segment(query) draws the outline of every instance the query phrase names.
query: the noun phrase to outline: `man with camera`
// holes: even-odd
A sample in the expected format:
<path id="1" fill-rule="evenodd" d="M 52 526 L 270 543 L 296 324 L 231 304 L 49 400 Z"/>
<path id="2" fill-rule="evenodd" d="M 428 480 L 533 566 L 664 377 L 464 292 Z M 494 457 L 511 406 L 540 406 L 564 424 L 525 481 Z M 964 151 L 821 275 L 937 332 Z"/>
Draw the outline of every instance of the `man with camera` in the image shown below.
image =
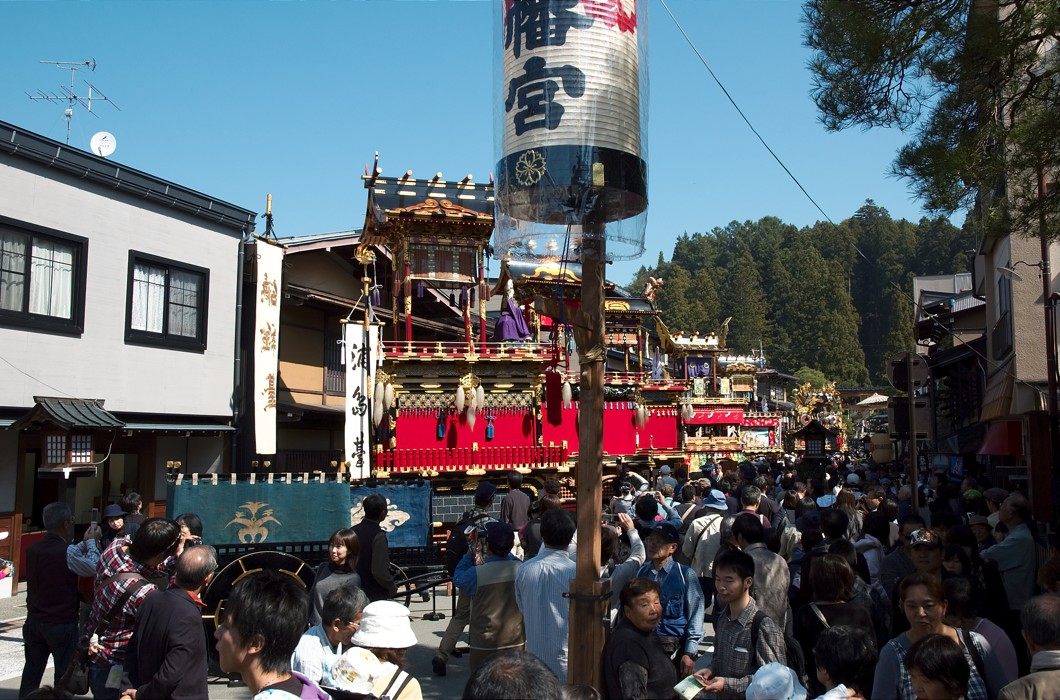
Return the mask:
<path id="1" fill-rule="evenodd" d="M 496 486 L 490 482 L 483 481 L 478 484 L 474 498 L 474 505 L 472 509 L 465 512 L 460 520 L 453 526 L 446 544 L 445 561 L 447 569 L 452 577 L 466 552 L 470 551 L 467 535 L 495 520 L 490 514 L 496 491 Z M 454 582 L 459 592 L 454 610 L 439 646 L 432 659 L 432 669 L 435 674 L 441 676 L 446 675 L 448 657 L 454 652 L 458 640 L 470 621 L 471 609 L 470 597 Z"/>
<path id="2" fill-rule="evenodd" d="M 476 541 L 484 540 L 484 561 L 476 566 L 475 550 L 471 547 L 458 564 L 453 581 L 463 595 L 470 598 L 470 673 L 474 673 L 490 656 L 505 650 L 521 650 L 526 646 L 523 619 L 515 600 L 515 578 L 521 562 L 511 554 L 515 538 L 514 531 L 509 524 L 493 521 L 475 531 Z"/>

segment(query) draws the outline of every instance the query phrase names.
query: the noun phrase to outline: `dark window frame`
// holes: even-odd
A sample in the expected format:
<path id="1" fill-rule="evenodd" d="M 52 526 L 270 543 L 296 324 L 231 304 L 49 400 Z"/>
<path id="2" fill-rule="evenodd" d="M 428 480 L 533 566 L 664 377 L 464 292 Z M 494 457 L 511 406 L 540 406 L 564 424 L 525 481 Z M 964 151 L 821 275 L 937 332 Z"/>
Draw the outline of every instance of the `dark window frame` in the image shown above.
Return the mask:
<path id="1" fill-rule="evenodd" d="M 26 260 L 26 273 L 27 282 L 22 311 L 0 309 L 0 327 L 14 328 L 37 332 L 80 337 L 84 331 L 87 279 L 87 266 L 89 239 L 81 236 L 36 225 L 0 215 L 0 227 L 29 236 L 31 245 L 33 238 L 40 238 L 73 246 L 74 258 L 71 268 L 74 276 L 71 286 L 70 319 L 28 312 L 30 295 L 31 275 L 31 256 L 27 251 Z"/>
<path id="2" fill-rule="evenodd" d="M 130 250 L 128 263 L 125 326 L 125 344 L 204 353 L 207 347 L 210 269 L 134 250 Z M 163 301 L 163 331 L 159 333 L 132 328 L 135 266 L 139 263 L 164 268 L 166 272 L 165 295 Z M 194 338 L 170 334 L 168 330 L 170 298 L 169 274 L 173 271 L 201 275 L 202 287 L 199 294 L 197 333 Z"/>

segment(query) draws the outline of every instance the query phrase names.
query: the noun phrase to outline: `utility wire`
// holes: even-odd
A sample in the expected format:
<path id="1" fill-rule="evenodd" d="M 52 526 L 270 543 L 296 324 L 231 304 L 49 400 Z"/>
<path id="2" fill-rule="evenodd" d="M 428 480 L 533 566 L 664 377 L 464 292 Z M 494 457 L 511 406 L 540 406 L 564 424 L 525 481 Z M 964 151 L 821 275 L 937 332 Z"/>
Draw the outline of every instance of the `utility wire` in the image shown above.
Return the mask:
<path id="1" fill-rule="evenodd" d="M 28 373 L 16 366 L 3 356 L 0 356 L 0 360 L 1 360 L 13 369 L 28 378 L 68 398 L 78 398 L 53 386 L 34 376 Z"/>
<path id="2" fill-rule="evenodd" d="M 717 76 L 669 7 L 666 0 L 659 0 L 675 25 L 703 66 L 747 126 L 767 151 L 806 197 L 830 224 L 837 225 L 816 201 L 760 134 Z M 889 284 L 916 309 L 949 335 L 956 337 L 952 331 L 939 321 L 936 315 L 925 311 L 923 307 L 913 296 L 894 281 L 890 279 Z M 1030 388 L 1044 397 L 1045 392 L 1033 384 L 1016 376 L 1012 371 L 968 345 L 969 350 L 981 359 L 990 367 L 1002 372 L 1015 381 Z M 871 259 L 851 240 L 849 244 L 859 256 L 872 266 L 879 267 L 878 262 Z"/>

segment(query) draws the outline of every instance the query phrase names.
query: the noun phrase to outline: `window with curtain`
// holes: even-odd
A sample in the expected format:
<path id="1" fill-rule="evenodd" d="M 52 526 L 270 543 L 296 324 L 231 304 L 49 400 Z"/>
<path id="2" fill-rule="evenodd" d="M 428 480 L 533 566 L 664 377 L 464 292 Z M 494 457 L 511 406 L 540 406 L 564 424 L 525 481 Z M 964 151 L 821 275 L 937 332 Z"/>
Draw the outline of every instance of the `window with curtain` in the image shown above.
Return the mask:
<path id="1" fill-rule="evenodd" d="M 85 239 L 46 234 L 10 225 L 5 221 L 0 221 L 0 324 L 80 333 L 83 319 Z"/>
<path id="2" fill-rule="evenodd" d="M 202 268 L 177 263 L 141 253 L 131 252 L 126 342 L 201 351 L 206 347 L 206 314 L 208 271 Z"/>

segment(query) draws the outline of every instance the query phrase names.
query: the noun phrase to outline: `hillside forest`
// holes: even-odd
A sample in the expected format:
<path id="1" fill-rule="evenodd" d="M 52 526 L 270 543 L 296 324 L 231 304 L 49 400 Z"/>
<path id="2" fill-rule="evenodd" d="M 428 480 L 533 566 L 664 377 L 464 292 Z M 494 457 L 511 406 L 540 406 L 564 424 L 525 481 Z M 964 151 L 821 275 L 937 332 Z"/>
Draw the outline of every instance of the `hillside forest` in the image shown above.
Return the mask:
<path id="1" fill-rule="evenodd" d="M 895 352 L 913 349 L 913 277 L 921 275 L 942 275 L 968 271 L 977 244 L 971 228 L 958 228 L 942 217 L 914 222 L 892 219 L 886 210 L 869 200 L 851 217 L 836 225 L 825 221 L 801 229 L 773 217 L 733 223 L 706 233 L 683 234 L 678 239 L 668 262 L 661 252 L 654 268 L 642 267 L 627 289 L 638 295 L 649 277 L 664 279 L 655 301 L 670 332 L 703 335 L 718 330 L 728 317 L 727 346 L 736 355 L 762 350 L 770 366 L 791 374 L 814 369 L 841 386 L 886 385 L 886 363 Z"/>

